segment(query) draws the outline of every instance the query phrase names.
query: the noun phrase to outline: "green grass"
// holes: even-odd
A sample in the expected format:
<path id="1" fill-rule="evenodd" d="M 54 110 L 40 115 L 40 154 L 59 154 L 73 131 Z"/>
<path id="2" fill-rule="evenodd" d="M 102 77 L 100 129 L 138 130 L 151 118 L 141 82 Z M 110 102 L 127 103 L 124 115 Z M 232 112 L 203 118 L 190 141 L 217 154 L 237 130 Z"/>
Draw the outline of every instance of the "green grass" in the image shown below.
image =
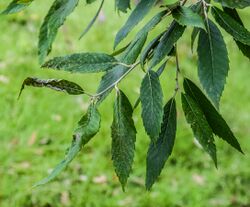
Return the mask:
<path id="1" fill-rule="evenodd" d="M 64 78 L 75 81 L 88 91 L 95 93 L 101 75 L 78 75 L 40 69 L 37 60 L 36 50 L 38 29 L 50 1 L 46 0 L 41 2 L 34 2 L 30 9 L 22 13 L 8 17 L 1 17 L 0 24 L 0 118 L 0 207 L 57 207 L 61 206 L 84 207 L 111 207 L 120 206 L 143 207 L 163 207 L 168 206 L 197 207 L 218 206 L 227 207 L 250 206 L 250 171 L 249 162 L 250 144 L 249 140 L 250 132 L 250 115 L 249 60 L 243 57 L 230 37 L 226 35 L 231 61 L 231 68 L 221 105 L 221 111 L 237 136 L 246 155 L 244 157 L 219 139 L 215 139 L 218 147 L 219 169 L 217 170 L 208 156 L 194 144 L 192 134 L 181 112 L 180 99 L 178 95 L 178 128 L 176 144 L 171 158 L 166 165 L 159 180 L 150 192 L 146 192 L 144 188 L 145 168 L 145 158 L 149 139 L 144 132 L 140 118 L 140 106 L 136 111 L 134 117 L 138 131 L 136 146 L 136 155 L 132 173 L 125 193 L 122 191 L 113 169 L 110 152 L 110 127 L 112 120 L 112 112 L 113 94 L 101 105 L 102 123 L 101 131 L 86 147 L 72 163 L 54 182 L 32 190 L 31 186 L 37 181 L 45 177 L 52 168 L 63 158 L 65 151 L 70 144 L 73 130 L 77 122 L 86 110 L 89 102 L 87 97 L 75 97 L 62 94 L 46 89 L 27 88 L 18 102 L 17 97 L 22 82 L 28 75 L 43 78 Z M 83 40 L 77 41 L 79 35 L 95 10 L 95 5 L 86 8 L 80 5 L 61 30 L 54 45 L 54 49 L 50 57 L 82 51 L 103 51 L 111 54 L 115 34 L 126 18 L 124 14 L 120 17 L 113 12 L 113 4 L 107 3 L 104 11 L 107 18 L 104 23 L 98 23 Z M 182 73 L 197 80 L 196 69 L 196 56 L 191 53 L 189 48 L 190 42 L 186 35 L 179 45 L 181 67 Z M 128 95 L 132 103 L 137 99 L 140 80 L 144 74 L 138 69 L 129 75 L 120 86 Z M 166 101 L 173 92 L 174 62 L 170 62 L 161 80 L 163 85 Z M 250 30 L 248 9 L 243 15 Z M 166 27 L 162 24 L 156 31 Z M 0 3 L 2 9 L 4 3 Z"/>

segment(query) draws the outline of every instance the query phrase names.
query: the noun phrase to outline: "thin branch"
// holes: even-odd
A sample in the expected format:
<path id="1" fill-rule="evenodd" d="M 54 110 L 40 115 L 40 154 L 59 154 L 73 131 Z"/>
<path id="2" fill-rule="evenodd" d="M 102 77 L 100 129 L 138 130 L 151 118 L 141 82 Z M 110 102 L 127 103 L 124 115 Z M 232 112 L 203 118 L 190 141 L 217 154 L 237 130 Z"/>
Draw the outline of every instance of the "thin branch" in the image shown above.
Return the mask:
<path id="1" fill-rule="evenodd" d="M 175 87 L 174 98 L 178 92 L 180 88 L 179 83 L 179 78 L 180 70 L 179 59 L 178 55 L 177 44 L 175 46 L 175 51 L 176 55 L 175 53 L 176 61 L 176 75 L 175 79 L 176 85 Z"/>
<path id="2" fill-rule="evenodd" d="M 109 90 L 114 87 L 129 74 L 137 65 L 139 65 L 140 62 L 135 62 L 137 63 L 132 64 L 128 70 L 116 81 L 109 86 L 105 89 L 99 93 L 96 94 L 91 97 L 93 98 L 97 98 L 99 97 Z"/>

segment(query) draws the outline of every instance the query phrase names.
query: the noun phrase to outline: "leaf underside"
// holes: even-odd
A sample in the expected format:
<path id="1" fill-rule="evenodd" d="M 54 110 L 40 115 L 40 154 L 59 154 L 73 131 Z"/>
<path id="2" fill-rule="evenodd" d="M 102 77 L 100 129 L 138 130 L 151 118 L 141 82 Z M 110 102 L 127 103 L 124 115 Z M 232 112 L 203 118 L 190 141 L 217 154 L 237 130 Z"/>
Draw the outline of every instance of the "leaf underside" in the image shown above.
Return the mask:
<path id="1" fill-rule="evenodd" d="M 71 95 L 77 95 L 84 94 L 84 90 L 77 84 L 76 83 L 65 80 L 57 79 L 41 79 L 28 77 L 28 78 L 25 79 L 22 85 L 19 95 L 19 97 L 21 96 L 23 89 L 24 91 L 25 86 L 40 87 L 46 87 L 54 90 L 59 91 L 65 92 Z"/>

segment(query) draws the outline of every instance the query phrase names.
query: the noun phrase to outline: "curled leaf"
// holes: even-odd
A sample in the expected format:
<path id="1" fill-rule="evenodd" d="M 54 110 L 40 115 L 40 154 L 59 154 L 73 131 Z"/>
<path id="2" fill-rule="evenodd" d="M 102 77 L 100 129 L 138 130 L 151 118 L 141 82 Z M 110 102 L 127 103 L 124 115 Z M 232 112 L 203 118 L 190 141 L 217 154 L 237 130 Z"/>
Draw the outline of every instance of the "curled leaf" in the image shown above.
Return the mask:
<path id="1" fill-rule="evenodd" d="M 21 96 L 23 89 L 24 91 L 25 86 L 40 87 L 46 87 L 54 90 L 59 91 L 65 92 L 71 95 L 77 95 L 84 94 L 84 90 L 77 84 L 73 82 L 65 80 L 57 79 L 41 79 L 29 77 L 25 79 L 22 85 L 19 95 L 19 97 Z"/>

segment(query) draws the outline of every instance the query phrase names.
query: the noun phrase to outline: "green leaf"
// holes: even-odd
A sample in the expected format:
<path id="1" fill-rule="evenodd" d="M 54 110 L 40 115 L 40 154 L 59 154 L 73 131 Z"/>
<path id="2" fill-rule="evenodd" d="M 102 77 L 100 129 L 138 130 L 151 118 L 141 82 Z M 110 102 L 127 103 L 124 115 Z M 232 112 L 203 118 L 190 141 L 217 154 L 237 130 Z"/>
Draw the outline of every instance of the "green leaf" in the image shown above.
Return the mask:
<path id="1" fill-rule="evenodd" d="M 117 9 L 119 10 L 117 11 L 123 11 L 121 12 L 127 13 L 127 9 L 131 9 L 130 4 L 130 0 L 115 0 L 115 4 Z"/>
<path id="2" fill-rule="evenodd" d="M 162 11 L 158 13 L 150 20 L 150 21 L 146 23 L 144 27 L 136 34 L 135 39 L 139 39 L 147 33 L 151 31 L 154 28 L 160 23 L 164 16 L 167 12 L 166 11 Z"/>
<path id="3" fill-rule="evenodd" d="M 236 10 L 237 9 L 232 9 L 228 8 L 224 7 L 226 8 L 223 8 L 225 13 L 227 13 L 229 15 L 236 21 L 244 27 L 244 25 L 239 15 Z M 235 39 L 234 39 L 238 47 L 244 55 L 250 59 L 250 46 L 248 45 L 246 45 L 240 42 Z"/>
<path id="4" fill-rule="evenodd" d="M 97 0 L 86 0 L 87 5 L 88 4 L 91 4 Z"/>
<path id="5" fill-rule="evenodd" d="M 187 122 L 190 124 L 193 131 L 195 137 L 201 145 L 206 152 L 210 155 L 214 162 L 216 167 L 217 167 L 216 147 L 214 143 L 213 132 L 206 119 L 204 114 L 197 103 L 188 95 L 184 94 L 182 94 L 182 106 Z"/>
<path id="6" fill-rule="evenodd" d="M 43 63 L 47 55 L 50 53 L 52 46 L 57 34 L 57 32 L 60 27 L 65 21 L 68 15 L 72 13 L 74 9 L 77 5 L 79 0 L 55 0 L 46 17 L 45 18 L 40 30 L 39 37 L 38 51 L 39 59 L 40 63 Z"/>
<path id="7" fill-rule="evenodd" d="M 141 84 L 140 94 L 140 98 L 142 106 L 142 118 L 145 129 L 147 133 L 150 137 L 152 142 L 156 142 L 160 132 L 163 114 L 163 94 L 158 75 L 157 73 L 151 70 L 149 70 L 145 76 Z"/>
<path id="8" fill-rule="evenodd" d="M 73 139 L 71 146 L 67 151 L 66 155 L 63 161 L 60 162 L 51 173 L 48 177 L 40 181 L 33 186 L 35 187 L 46 184 L 51 181 L 61 173 L 71 162 L 76 156 L 84 145 L 88 143 L 92 137 L 94 137 L 99 130 L 100 126 L 100 119 L 101 121 L 100 115 L 95 105 L 91 104 L 86 115 L 82 117 L 83 118 L 79 121 L 77 129 L 76 129 L 74 134 Z"/>
<path id="9" fill-rule="evenodd" d="M 250 45 L 250 32 L 239 23 L 227 14 L 221 10 L 215 7 L 212 7 L 212 14 L 218 24 L 227 32 L 235 38 L 233 39 L 235 39 L 240 42 L 247 45 Z"/>
<path id="10" fill-rule="evenodd" d="M 151 142 L 151 143 L 148 150 L 147 157 L 146 183 L 146 190 L 150 190 L 152 186 L 155 182 L 159 175 L 160 175 L 165 163 L 171 154 L 173 149 L 176 135 L 177 122 L 176 119 L 177 114 L 176 111 L 176 104 L 174 99 L 170 99 L 164 108 L 164 113 L 163 122 L 161 128 L 161 132 L 158 139 L 156 143 Z"/>
<path id="11" fill-rule="evenodd" d="M 31 4 L 34 0 L 13 0 L 8 6 L 2 13 L 3 14 L 11 14 L 19 12 L 23 10 Z"/>
<path id="12" fill-rule="evenodd" d="M 100 95 L 99 103 L 101 103 L 112 90 L 114 87 L 114 83 L 116 82 L 128 72 L 130 68 L 122 65 L 117 65 L 119 66 L 114 67 L 103 76 L 97 91 L 98 94 L 103 93 L 101 96 Z M 147 34 L 143 34 L 145 35 L 143 37 L 139 39 L 135 39 L 124 52 L 120 58 L 120 62 L 122 62 L 128 65 L 134 64 L 139 55 L 145 43 L 147 38 Z M 105 90 L 111 86 L 113 86 L 108 91 L 104 93 Z"/>
<path id="13" fill-rule="evenodd" d="M 124 26 L 120 29 L 116 36 L 114 46 L 115 49 L 116 47 L 129 33 L 146 15 L 154 5 L 156 1 L 157 0 L 148 0 L 146 1 L 140 1 L 129 17 L 127 21 Z"/>
<path id="14" fill-rule="evenodd" d="M 65 80 L 57 79 L 41 79 L 29 77 L 25 79 L 23 83 L 20 91 L 19 96 L 20 97 L 23 90 L 24 90 L 25 86 L 42 87 L 46 87 L 54 90 L 59 91 L 65 92 L 71 95 L 77 95 L 84 94 L 84 90 L 77 84 L 76 83 Z"/>
<path id="15" fill-rule="evenodd" d="M 250 6 L 250 0 L 216 0 L 214 1 L 218 2 L 222 4 L 222 6 L 233 8 L 240 8 L 240 9 Z"/>
<path id="16" fill-rule="evenodd" d="M 200 29 L 195 27 L 192 32 L 191 37 L 191 49 L 193 53 L 194 44 L 197 37 L 200 31 Z"/>
<path id="17" fill-rule="evenodd" d="M 141 53 L 140 56 L 140 63 L 142 68 L 144 69 L 144 65 L 147 59 L 150 59 L 154 50 L 157 46 L 164 33 L 162 33 L 157 36 L 150 42 L 148 44 Z"/>
<path id="18" fill-rule="evenodd" d="M 230 128 L 226 122 L 223 118 L 213 106 L 210 102 L 202 92 L 192 81 L 188 79 L 184 79 L 184 84 L 183 84 L 186 95 L 187 94 L 194 100 L 195 100 L 203 112 L 209 124 L 212 129 L 214 134 L 215 134 L 221 138 L 233 147 L 242 153 L 243 153 L 239 143 Z"/>
<path id="19" fill-rule="evenodd" d="M 149 67 L 152 68 L 163 60 L 171 51 L 174 46 L 175 43 L 177 42 L 184 32 L 185 28 L 185 26 L 183 26 L 179 25 L 176 21 L 173 21 L 169 28 L 165 33 L 161 39 L 158 45 L 154 51 L 154 54 L 151 62 Z"/>
<path id="20" fill-rule="evenodd" d="M 164 63 L 160 65 L 160 66 L 157 70 L 156 72 L 158 76 L 159 78 L 165 69 L 166 67 L 167 62 L 168 64 L 169 59 L 167 59 Z M 133 107 L 133 111 L 134 110 L 137 108 L 141 101 L 140 98 L 140 96 L 139 96 L 135 103 Z"/>
<path id="21" fill-rule="evenodd" d="M 121 48 L 117 50 L 112 52 L 111 55 L 112 56 L 117 56 L 124 52 L 129 46 L 130 44 L 129 42 L 128 44 Z"/>
<path id="22" fill-rule="evenodd" d="M 112 132 L 112 157 L 113 163 L 115 170 L 124 191 L 127 181 L 128 177 L 132 170 L 132 165 L 134 156 L 136 136 L 136 131 L 132 117 L 133 110 L 131 105 L 127 97 L 122 91 L 118 91 L 116 100 L 114 106 L 114 111 L 112 127 L 111 126 Z"/>
<path id="23" fill-rule="evenodd" d="M 196 13 L 190 8 L 182 6 L 180 6 L 178 7 L 172 11 L 172 15 L 176 21 L 180 24 L 184 26 L 189 26 L 198 27 L 206 30 L 204 22 L 201 16 L 197 13 Z"/>
<path id="24" fill-rule="evenodd" d="M 45 63 L 42 67 L 60 70 L 64 70 L 69 72 L 88 73 L 92 73 L 103 72 L 111 69 L 118 64 L 118 60 L 117 60 L 112 56 L 102 53 L 80 53 L 78 54 L 74 54 L 60 57 L 56 57 L 52 59 Z"/>
<path id="25" fill-rule="evenodd" d="M 225 42 L 224 42 L 222 34 L 213 22 L 209 20 L 207 27 L 207 33 L 203 30 L 200 31 L 197 51 L 198 53 L 198 73 L 200 81 L 203 87 L 213 102 L 218 109 L 221 96 L 224 89 L 224 86 L 226 82 L 226 78 L 228 74 L 229 66 L 229 62 L 227 50 Z"/>

